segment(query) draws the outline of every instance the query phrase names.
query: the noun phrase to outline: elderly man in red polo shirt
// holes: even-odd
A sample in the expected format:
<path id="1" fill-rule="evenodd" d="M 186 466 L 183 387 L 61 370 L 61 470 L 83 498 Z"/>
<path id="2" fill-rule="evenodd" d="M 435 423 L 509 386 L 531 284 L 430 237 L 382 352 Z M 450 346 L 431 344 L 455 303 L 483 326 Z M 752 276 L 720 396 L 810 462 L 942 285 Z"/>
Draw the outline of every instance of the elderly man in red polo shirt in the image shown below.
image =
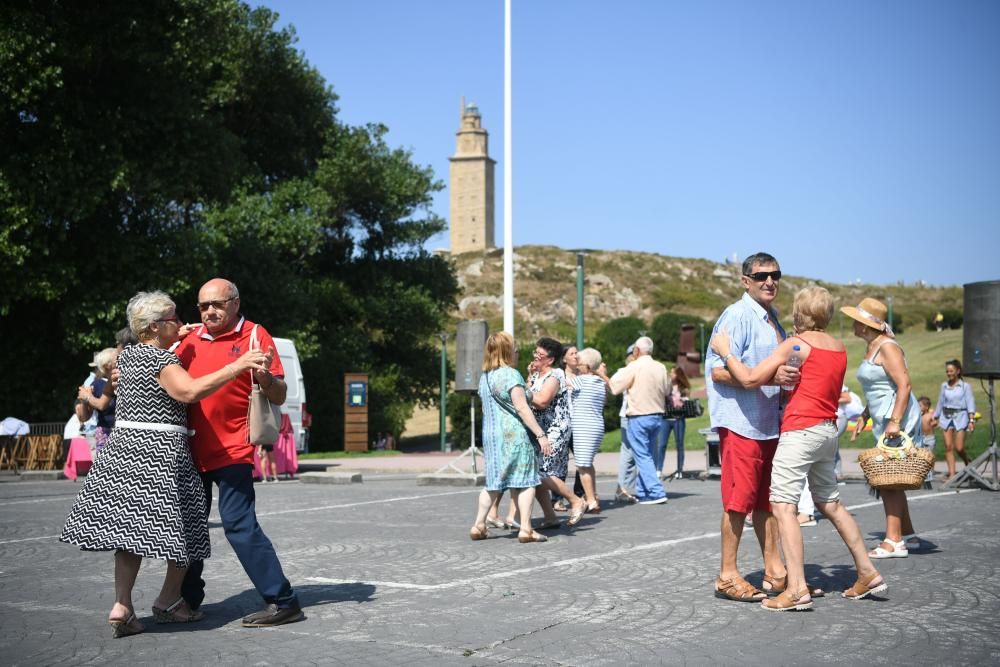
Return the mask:
<path id="1" fill-rule="evenodd" d="M 196 431 L 191 440 L 192 456 L 203 480 L 208 509 L 212 502 L 212 484 L 218 484 L 220 517 L 227 538 L 249 577 L 264 600 L 265 608 L 243 619 L 243 627 L 269 627 L 302 620 L 303 616 L 297 597 L 284 574 L 274 548 L 257 521 L 253 483 L 253 446 L 248 441 L 247 415 L 251 385 L 250 374 L 245 373 L 211 396 L 188 407 L 188 426 Z M 264 328 L 241 316 L 239 292 L 231 281 L 218 278 L 206 282 L 199 291 L 198 302 L 202 323 L 182 340 L 175 352 L 192 377 L 196 378 L 224 367 L 250 348 L 254 326 L 260 348 L 269 353 L 270 363 L 267 371 L 253 371 L 256 381 L 271 402 L 280 405 L 285 401 L 287 388 L 281 363 L 274 350 L 273 339 Z M 187 571 L 182 592 L 191 609 L 197 609 L 204 598 L 203 561 L 194 561 Z"/>

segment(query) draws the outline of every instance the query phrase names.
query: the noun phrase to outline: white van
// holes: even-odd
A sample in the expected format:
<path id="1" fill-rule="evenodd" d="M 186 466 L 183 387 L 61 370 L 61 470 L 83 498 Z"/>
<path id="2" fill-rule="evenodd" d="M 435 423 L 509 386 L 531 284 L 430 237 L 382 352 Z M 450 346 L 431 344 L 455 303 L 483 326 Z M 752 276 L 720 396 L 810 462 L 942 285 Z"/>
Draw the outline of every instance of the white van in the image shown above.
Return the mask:
<path id="1" fill-rule="evenodd" d="M 288 387 L 286 401 L 281 407 L 282 413 L 288 414 L 293 428 L 296 450 L 300 452 L 308 452 L 308 431 L 311 420 L 306 408 L 306 395 L 303 374 L 296 349 L 292 340 L 281 338 L 274 338 L 276 348 L 285 372 L 285 381 Z"/>

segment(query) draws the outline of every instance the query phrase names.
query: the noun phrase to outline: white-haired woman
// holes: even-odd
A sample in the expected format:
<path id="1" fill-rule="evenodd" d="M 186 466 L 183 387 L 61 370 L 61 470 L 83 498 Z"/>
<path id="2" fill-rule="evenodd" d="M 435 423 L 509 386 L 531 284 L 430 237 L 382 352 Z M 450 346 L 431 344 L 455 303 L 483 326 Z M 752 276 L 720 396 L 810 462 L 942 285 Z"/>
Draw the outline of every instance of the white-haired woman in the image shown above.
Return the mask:
<path id="1" fill-rule="evenodd" d="M 203 485 L 193 465 L 187 441 L 186 403 L 195 402 L 213 393 L 245 370 L 266 368 L 267 356 L 259 351 L 249 351 L 214 374 L 192 379 L 169 348 L 177 341 L 180 324 L 173 301 L 163 292 L 140 292 L 129 301 L 127 312 L 130 327 L 141 343 L 125 348 L 118 357 L 117 413 L 115 425 L 101 455 L 97 458 L 67 518 L 60 540 L 90 551 L 115 551 L 115 602 L 108 617 L 116 638 L 140 633 L 145 629 L 136 617 L 132 599 L 133 588 L 143 557 L 168 560 L 164 583 L 152 606 L 157 623 L 198 621 L 204 614 L 190 610 L 179 593 L 188 562 L 208 558 L 210 551 Z"/>
<path id="2" fill-rule="evenodd" d="M 111 374 L 117 362 L 118 350 L 114 348 L 105 348 L 94 355 L 94 365 L 95 381 L 89 386 L 80 386 L 78 390 L 78 400 L 81 404 L 83 421 L 90 419 L 91 415 L 96 412 L 95 449 L 99 454 L 106 443 L 114 424 L 116 399 L 110 383 Z"/>
<path id="3" fill-rule="evenodd" d="M 599 513 L 601 509 L 596 493 L 594 459 L 604 436 L 604 424 L 603 413 L 606 397 L 606 385 L 603 379 L 593 373 L 601 366 L 602 358 L 600 352 L 593 348 L 586 348 L 578 352 L 578 361 L 575 373 L 569 381 L 571 388 L 571 416 L 574 450 L 574 458 L 586 499 L 588 513 Z"/>

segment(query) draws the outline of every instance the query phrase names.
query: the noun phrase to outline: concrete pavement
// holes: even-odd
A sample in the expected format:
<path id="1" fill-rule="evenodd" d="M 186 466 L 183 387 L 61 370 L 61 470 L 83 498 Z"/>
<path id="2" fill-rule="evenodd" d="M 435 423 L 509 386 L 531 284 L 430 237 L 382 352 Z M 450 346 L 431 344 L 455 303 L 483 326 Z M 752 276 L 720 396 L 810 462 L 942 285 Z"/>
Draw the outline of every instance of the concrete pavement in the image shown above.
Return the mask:
<path id="1" fill-rule="evenodd" d="M 626 506 L 604 500 L 602 515 L 587 515 L 577 528 L 551 531 L 547 544 L 519 544 L 510 532 L 493 530 L 488 541 L 468 540 L 478 490 L 417 487 L 414 480 L 383 474 L 366 477 L 366 484 L 330 486 L 286 482 L 256 486 L 259 517 L 301 598 L 307 618 L 304 622 L 269 630 L 243 629 L 238 620 L 261 603 L 224 537 L 215 511 L 210 524 L 213 555 L 207 564 L 206 620 L 194 624 L 156 625 L 149 610 L 163 577 L 163 562 L 145 563 L 134 592 L 137 611 L 147 633 L 114 641 L 105 620 L 113 599 L 111 555 L 80 552 L 56 539 L 79 485 L 69 481 L 0 483 L 0 648 L 5 665 L 99 664 L 270 665 L 469 665 L 830 664 L 979 665 L 1000 663 L 1000 639 L 994 627 L 1000 611 L 1000 494 L 978 491 L 909 493 L 915 522 L 927 546 L 906 558 L 877 562 L 890 585 L 888 597 L 850 602 L 833 593 L 804 613 L 772 613 L 753 605 L 715 599 L 711 587 L 719 565 L 719 482 L 685 479 L 668 484 L 668 505 Z M 848 586 L 855 577 L 849 556 L 828 522 L 804 530 L 808 578 L 832 592 Z M 869 497 L 862 483 L 839 487 L 870 545 L 877 542 L 885 525 L 881 504 Z M 760 551 L 748 533 L 739 565 L 749 580 L 761 583 Z M 598 487 L 603 499 L 611 498 L 615 481 L 603 476 Z"/>

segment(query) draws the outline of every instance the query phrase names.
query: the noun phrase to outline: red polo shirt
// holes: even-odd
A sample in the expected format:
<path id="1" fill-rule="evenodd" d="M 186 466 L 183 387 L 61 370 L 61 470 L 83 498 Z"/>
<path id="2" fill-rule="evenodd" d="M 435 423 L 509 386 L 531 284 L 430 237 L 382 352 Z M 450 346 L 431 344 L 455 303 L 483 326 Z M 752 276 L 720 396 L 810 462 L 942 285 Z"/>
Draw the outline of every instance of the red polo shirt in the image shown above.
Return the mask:
<path id="1" fill-rule="evenodd" d="M 188 406 L 188 427 L 196 431 L 190 442 L 194 462 L 201 473 L 240 463 L 253 464 L 253 446 L 248 443 L 247 416 L 251 386 L 250 371 L 245 371 L 213 394 Z M 214 337 L 202 326 L 184 338 L 174 351 L 191 376 L 197 378 L 216 371 L 241 357 L 250 347 L 253 323 L 242 317 L 233 330 Z M 257 325 L 257 339 L 263 351 L 275 346 L 275 355 L 270 370 L 274 376 L 284 377 L 283 367 L 272 338 L 264 328 Z"/>

